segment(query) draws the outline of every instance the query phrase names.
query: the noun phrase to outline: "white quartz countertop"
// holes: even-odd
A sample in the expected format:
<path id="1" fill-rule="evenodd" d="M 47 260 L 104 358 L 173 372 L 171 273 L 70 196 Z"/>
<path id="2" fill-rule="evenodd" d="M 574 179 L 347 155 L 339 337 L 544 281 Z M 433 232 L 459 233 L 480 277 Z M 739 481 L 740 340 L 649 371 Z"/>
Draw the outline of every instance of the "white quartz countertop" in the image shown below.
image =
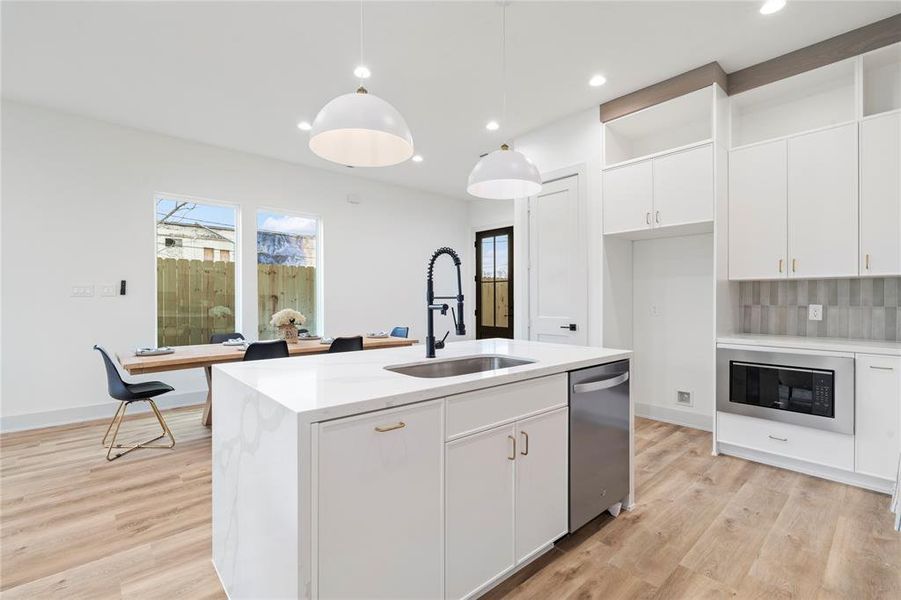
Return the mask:
<path id="1" fill-rule="evenodd" d="M 438 359 L 425 359 L 425 345 L 343 353 L 300 356 L 281 359 L 223 364 L 214 366 L 213 383 L 219 374 L 226 374 L 298 414 L 304 422 L 316 422 L 460 393 L 568 371 L 629 358 L 632 353 L 627 350 L 554 344 L 519 340 L 493 339 L 449 343 L 445 349 L 437 351 Z M 418 378 L 385 370 L 385 366 L 461 357 L 494 354 L 536 360 L 531 364 L 485 372 L 441 378 Z"/>
<path id="2" fill-rule="evenodd" d="M 901 356 L 901 342 L 896 342 L 869 340 L 860 340 L 836 338 L 825 338 L 756 334 L 736 334 L 728 336 L 717 337 L 717 344 L 728 344 L 812 350 Z"/>

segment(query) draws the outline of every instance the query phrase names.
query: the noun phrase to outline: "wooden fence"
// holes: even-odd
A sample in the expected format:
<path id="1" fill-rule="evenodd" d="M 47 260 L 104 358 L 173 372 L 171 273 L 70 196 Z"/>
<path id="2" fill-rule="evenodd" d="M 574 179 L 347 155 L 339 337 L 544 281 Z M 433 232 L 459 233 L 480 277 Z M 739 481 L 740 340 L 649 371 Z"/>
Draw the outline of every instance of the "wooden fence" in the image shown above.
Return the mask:
<path id="1" fill-rule="evenodd" d="M 481 304 L 479 318 L 482 326 L 508 327 L 509 297 L 508 279 L 496 279 L 481 277 Z"/>
<path id="2" fill-rule="evenodd" d="M 157 258 L 158 345 L 182 345 L 208 343 L 211 333 L 231 332 L 235 330 L 235 268 L 234 262 Z M 305 314 L 308 323 L 315 323 L 315 268 L 280 265 L 258 265 L 258 298 L 259 318 L 256 335 L 261 339 L 275 338 L 275 333 L 268 324 L 273 312 L 282 308 L 293 308 Z"/>

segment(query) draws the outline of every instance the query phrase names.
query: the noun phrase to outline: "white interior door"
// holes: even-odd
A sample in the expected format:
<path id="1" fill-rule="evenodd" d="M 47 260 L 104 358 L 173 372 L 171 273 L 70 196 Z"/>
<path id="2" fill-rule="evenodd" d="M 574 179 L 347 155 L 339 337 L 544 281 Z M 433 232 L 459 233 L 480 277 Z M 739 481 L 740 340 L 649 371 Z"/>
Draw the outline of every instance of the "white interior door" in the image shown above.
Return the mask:
<path id="1" fill-rule="evenodd" d="M 541 194 L 529 199 L 529 221 L 530 225 L 529 244 L 529 284 L 530 340 L 581 345 L 587 344 L 587 259 L 586 240 L 580 226 L 583 221 L 580 208 L 579 177 L 574 175 L 544 184 Z"/>

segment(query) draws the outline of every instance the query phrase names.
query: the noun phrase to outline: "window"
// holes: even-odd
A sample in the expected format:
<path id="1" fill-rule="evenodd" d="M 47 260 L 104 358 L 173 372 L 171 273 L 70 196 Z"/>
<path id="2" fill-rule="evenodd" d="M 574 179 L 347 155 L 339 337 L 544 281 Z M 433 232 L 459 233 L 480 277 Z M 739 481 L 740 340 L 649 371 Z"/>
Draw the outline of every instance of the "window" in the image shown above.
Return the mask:
<path id="1" fill-rule="evenodd" d="M 158 346 L 208 343 L 211 334 L 235 331 L 236 294 L 234 261 L 237 212 L 234 207 L 203 203 L 184 198 L 159 196 L 155 200 L 157 279 L 157 342 Z M 215 260 L 215 250 L 219 250 L 219 260 Z"/>
<path id="2" fill-rule="evenodd" d="M 259 339 L 273 339 L 278 334 L 270 325 L 271 316 L 280 309 L 290 308 L 300 311 L 306 318 L 305 325 L 298 325 L 313 334 L 317 333 L 317 284 L 319 220 L 315 217 L 281 214 L 269 211 L 258 211 L 257 218 L 258 331 Z"/>

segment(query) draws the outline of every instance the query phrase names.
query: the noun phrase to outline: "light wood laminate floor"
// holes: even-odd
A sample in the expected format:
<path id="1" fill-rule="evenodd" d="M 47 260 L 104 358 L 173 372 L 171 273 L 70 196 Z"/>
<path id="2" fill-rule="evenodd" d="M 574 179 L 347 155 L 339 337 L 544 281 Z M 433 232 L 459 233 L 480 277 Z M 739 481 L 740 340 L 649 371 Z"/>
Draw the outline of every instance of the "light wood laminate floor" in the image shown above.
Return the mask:
<path id="1" fill-rule="evenodd" d="M 887 496 L 725 456 L 710 456 L 710 434 L 639 418 L 636 425 L 638 503 L 635 511 L 598 518 L 518 575 L 487 595 L 492 599 L 599 598 L 843 598 L 854 599 L 901 598 L 901 535 L 892 531 Z M 199 407 L 165 412 L 178 443 L 173 450 L 142 450 L 109 464 L 99 443 L 107 423 L 101 422 L 0 436 L 0 596 L 4 598 L 225 598 L 210 562 L 210 432 L 199 424 Z M 131 432 L 147 434 L 155 424 L 146 416 L 125 423 Z"/>

